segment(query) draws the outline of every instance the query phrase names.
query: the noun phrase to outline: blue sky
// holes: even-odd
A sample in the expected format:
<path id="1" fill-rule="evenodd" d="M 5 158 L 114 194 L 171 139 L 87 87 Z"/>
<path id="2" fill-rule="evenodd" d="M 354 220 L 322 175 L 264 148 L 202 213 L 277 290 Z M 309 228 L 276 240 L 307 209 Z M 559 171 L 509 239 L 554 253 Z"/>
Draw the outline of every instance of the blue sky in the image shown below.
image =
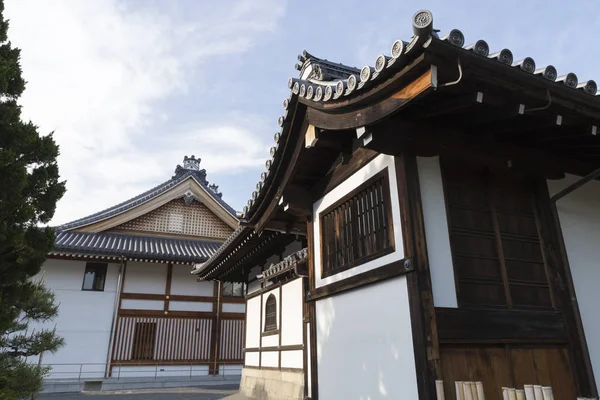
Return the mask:
<path id="1" fill-rule="evenodd" d="M 61 149 L 59 165 L 69 191 L 59 203 L 53 224 L 64 223 L 118 203 L 170 178 L 185 154 L 201 157 L 210 182 L 218 184 L 227 202 L 241 211 L 262 173 L 282 109 L 282 100 L 288 96 L 287 79 L 298 74 L 294 67 L 297 55 L 305 48 L 314 55 L 358 67 L 372 65 L 379 53 L 389 54 L 393 40 L 411 38 L 411 16 L 422 7 L 433 11 L 435 27 L 443 33 L 455 27 L 463 31 L 467 44 L 485 38 L 492 51 L 510 47 L 516 59 L 533 56 L 538 66 L 553 64 L 561 74 L 574 71 L 581 80 L 600 79 L 598 36 L 600 5 L 597 1 L 533 1 L 328 1 L 238 0 L 234 1 L 152 0 L 6 0 L 6 16 L 11 20 L 9 39 L 22 50 L 22 65 L 28 85 L 22 100 L 24 119 L 31 119 L 44 134 L 53 130 Z"/>

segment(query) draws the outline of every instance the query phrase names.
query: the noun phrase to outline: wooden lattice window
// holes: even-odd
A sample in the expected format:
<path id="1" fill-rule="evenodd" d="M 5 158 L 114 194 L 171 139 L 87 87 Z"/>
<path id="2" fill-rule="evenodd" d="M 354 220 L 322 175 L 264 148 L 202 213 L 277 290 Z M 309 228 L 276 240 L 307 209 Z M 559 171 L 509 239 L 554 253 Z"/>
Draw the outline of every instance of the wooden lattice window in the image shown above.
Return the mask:
<path id="1" fill-rule="evenodd" d="M 135 324 L 131 360 L 150 360 L 154 359 L 154 355 L 157 323 L 153 322 L 139 322 Z"/>
<path id="2" fill-rule="evenodd" d="M 552 308 L 551 294 L 548 280 L 536 206 L 536 180 L 507 172 L 494 172 L 482 167 L 446 161 L 442 166 L 443 175 L 458 302 L 460 307 L 479 307 L 545 309 Z"/>
<path id="3" fill-rule="evenodd" d="M 270 294 L 267 299 L 265 307 L 265 321 L 264 332 L 268 332 L 277 330 L 277 302 L 275 296 L 272 294 Z"/>
<path id="4" fill-rule="evenodd" d="M 387 168 L 368 180 L 320 214 L 320 226 L 322 253 L 322 278 L 351 268 L 394 251 L 393 231 L 388 172 Z"/>

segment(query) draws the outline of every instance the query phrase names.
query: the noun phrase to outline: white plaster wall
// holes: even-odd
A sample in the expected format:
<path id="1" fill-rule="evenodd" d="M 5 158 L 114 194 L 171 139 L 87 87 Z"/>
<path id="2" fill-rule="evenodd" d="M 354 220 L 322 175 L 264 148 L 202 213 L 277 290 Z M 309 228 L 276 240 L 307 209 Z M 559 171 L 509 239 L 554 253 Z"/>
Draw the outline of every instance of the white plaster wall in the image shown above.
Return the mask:
<path id="1" fill-rule="evenodd" d="M 54 378 L 70 377 L 59 372 L 67 372 L 71 368 L 76 368 L 78 373 L 78 366 L 64 364 L 74 364 L 85 363 L 89 364 L 84 368 L 86 377 L 100 377 L 104 375 L 104 371 L 110 339 L 110 332 L 115 304 L 119 264 L 108 264 L 104 291 L 100 292 L 92 291 L 82 291 L 82 285 L 86 263 L 82 261 L 76 261 L 49 259 L 43 264 L 41 271 L 34 279 L 43 279 L 46 285 L 54 291 L 59 308 L 59 315 L 55 320 L 44 324 L 31 324 L 30 328 L 36 329 L 42 327 L 52 328 L 56 326 L 57 334 L 65 339 L 65 345 L 54 354 L 43 354 L 43 364 L 62 364 L 53 366 L 56 372 L 50 376 Z M 37 363 L 37 359 L 29 358 L 30 362 Z"/>
<path id="2" fill-rule="evenodd" d="M 281 351 L 281 368 L 298 368 L 303 369 L 303 350 L 294 350 L 292 351 Z"/>
<path id="3" fill-rule="evenodd" d="M 222 303 L 222 312 L 227 313 L 241 313 L 245 312 L 245 304 L 237 303 Z"/>
<path id="4" fill-rule="evenodd" d="M 250 366 L 259 366 L 259 352 L 246 352 L 245 355 L 245 365 Z"/>
<path id="5" fill-rule="evenodd" d="M 177 301 L 169 301 L 169 311 L 184 311 L 207 312 L 213 312 L 213 304 L 208 302 L 199 302 Z"/>
<path id="6" fill-rule="evenodd" d="M 307 381 L 307 385 L 308 389 L 307 393 L 312 394 L 312 377 L 311 370 L 312 364 L 310 348 L 311 344 L 311 324 L 307 322 L 306 327 L 306 335 L 307 341 L 305 344 L 305 349 L 307 353 L 307 369 L 305 372 L 308 378 Z"/>
<path id="7" fill-rule="evenodd" d="M 276 334 L 275 335 L 271 335 L 265 336 L 262 337 L 262 346 L 260 347 L 269 347 L 278 346 L 279 344 L 279 336 L 280 335 Z"/>
<path id="8" fill-rule="evenodd" d="M 171 295 L 178 295 L 203 296 L 213 296 L 214 284 L 213 282 L 203 281 L 198 282 L 196 276 L 191 273 L 191 267 L 184 265 L 179 265 L 175 264 L 173 267 L 171 281 Z"/>
<path id="9" fill-rule="evenodd" d="M 255 348 L 260 346 L 260 335 L 261 331 L 260 326 L 260 316 L 261 310 L 260 305 L 261 300 L 260 295 L 256 297 L 252 298 L 247 301 L 247 314 L 246 318 L 247 322 L 246 331 L 246 341 L 245 348 Z"/>
<path id="10" fill-rule="evenodd" d="M 124 293 L 130 293 L 159 294 L 165 294 L 167 271 L 167 264 L 128 262 L 126 268 L 124 283 Z"/>
<path id="11" fill-rule="evenodd" d="M 279 352 L 277 351 L 265 351 L 267 352 L 262 352 L 261 359 L 261 367 L 278 367 L 279 365 Z"/>
<path id="12" fill-rule="evenodd" d="M 327 298 L 316 302 L 317 343 L 319 398 L 332 399 L 363 400 L 418 399 L 417 386 L 407 285 L 405 275 Z"/>
<path id="13" fill-rule="evenodd" d="M 393 156 L 381 154 L 369 163 L 348 178 L 313 205 L 314 246 L 315 262 L 315 285 L 319 287 L 339 281 L 376 268 L 383 265 L 399 260 L 404 257 L 403 242 L 398 193 L 396 182 L 396 174 Z M 328 207 L 376 174 L 386 168 L 388 169 L 390 189 L 391 208 L 393 224 L 395 251 L 386 255 L 326 278 L 321 278 L 322 262 L 321 257 L 321 247 L 319 242 L 320 232 L 320 213 Z"/>
<path id="14" fill-rule="evenodd" d="M 418 157 L 417 162 L 421 195 L 426 238 L 434 302 L 435 307 L 449 307 L 454 308 L 458 307 L 449 234 L 443 185 L 439 161 L 439 157 Z"/>
<path id="15" fill-rule="evenodd" d="M 600 385 L 600 320 L 598 312 L 598 305 L 600 301 L 600 292 L 598 285 L 600 278 L 600 182 L 594 181 L 586 184 L 557 202 L 557 207 L 578 302 L 588 347 L 597 385 Z M 557 181 L 548 181 L 548 187 L 551 196 L 555 194 L 579 178 L 568 175 L 565 179 Z"/>
<path id="16" fill-rule="evenodd" d="M 149 310 L 164 310 L 164 301 L 160 300 L 151 300 L 129 299 L 122 299 L 121 304 L 121 308 L 126 309 Z"/>
<path id="17" fill-rule="evenodd" d="M 302 279 L 298 278 L 282 286 L 282 297 L 281 301 L 282 313 L 282 320 L 281 331 L 282 339 L 281 341 L 282 345 L 294 345 L 303 343 L 302 321 L 303 317 Z"/>
<path id="18" fill-rule="evenodd" d="M 131 366 L 113 367 L 112 377 L 117 378 L 142 377 L 161 378 L 159 377 L 196 376 L 204 376 L 208 375 L 208 366 L 204 365 L 184 365 L 160 366 Z"/>

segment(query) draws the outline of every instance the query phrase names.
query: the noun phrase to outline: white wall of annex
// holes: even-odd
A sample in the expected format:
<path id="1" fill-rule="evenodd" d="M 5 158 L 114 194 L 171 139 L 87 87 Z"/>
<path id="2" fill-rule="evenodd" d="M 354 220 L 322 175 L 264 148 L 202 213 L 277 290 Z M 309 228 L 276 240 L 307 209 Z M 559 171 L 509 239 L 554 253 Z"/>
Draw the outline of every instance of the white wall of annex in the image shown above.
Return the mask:
<path id="1" fill-rule="evenodd" d="M 244 313 L 245 311 L 245 304 L 237 303 L 229 303 L 223 302 L 222 305 L 222 312 L 225 313 Z"/>
<path id="2" fill-rule="evenodd" d="M 52 321 L 44 324 L 31 324 L 30 328 L 36 329 L 41 327 L 50 328 L 56 327 L 58 335 L 64 338 L 66 345 L 53 354 L 48 353 L 43 355 L 43 364 L 51 364 L 90 363 L 85 368 L 87 377 L 103 377 L 108 350 L 116 296 L 119 264 L 108 264 L 104 291 L 82 291 L 82 286 L 86 262 L 65 260 L 47 259 L 43 265 L 40 272 L 33 280 L 43 279 L 44 283 L 55 293 L 57 305 L 59 303 L 58 317 Z M 57 373 L 73 366 L 57 365 L 53 368 L 58 372 L 50 376 L 54 378 L 69 377 Z M 29 358 L 30 362 L 37 363 L 37 359 Z"/>
<path id="3" fill-rule="evenodd" d="M 287 351 L 281 351 L 281 368 L 290 368 L 303 369 L 303 350 L 289 350 Z"/>
<path id="4" fill-rule="evenodd" d="M 600 258 L 600 182 L 593 181 L 586 184 L 557 202 L 557 206 L 568 257 L 588 347 L 597 385 L 600 385 L 600 318 L 598 318 L 598 305 L 600 301 L 600 291 L 597 286 L 600 281 L 600 266 L 598 262 Z M 551 196 L 555 194 L 578 179 L 578 177 L 568 175 L 565 179 L 548 181 L 548 187 Z"/>
<path id="5" fill-rule="evenodd" d="M 449 307 L 454 308 L 458 307 L 457 300 L 453 266 L 445 201 L 439 157 L 418 157 L 417 161 L 426 239 L 434 302 L 435 307 Z"/>
<path id="6" fill-rule="evenodd" d="M 167 264 L 132 262 L 128 262 L 126 268 L 124 283 L 124 293 L 164 294 L 165 294 L 167 273 Z"/>
<path id="7" fill-rule="evenodd" d="M 150 310 L 164 310 L 164 300 L 152 300 L 130 299 L 121 299 L 121 308 L 124 309 Z"/>
<path id="8" fill-rule="evenodd" d="M 172 269 L 171 286 L 171 294 L 174 295 L 203 296 L 213 296 L 214 283 L 212 282 L 204 281 L 198 282 L 196 276 L 191 273 L 191 266 L 174 264 Z"/>
<path id="9" fill-rule="evenodd" d="M 261 300 L 260 296 L 258 296 L 247 300 L 247 314 L 246 318 L 247 322 L 246 331 L 246 341 L 245 348 L 256 348 L 260 346 L 260 335 L 261 331 L 260 326 L 261 305 Z"/>
<path id="10" fill-rule="evenodd" d="M 282 346 L 289 345 L 303 344 L 303 307 L 302 284 L 302 278 L 298 278 L 282 286 L 282 297 L 281 301 L 282 313 L 281 333 L 282 337 L 281 342 Z"/>
<path id="11" fill-rule="evenodd" d="M 213 312 L 213 304 L 209 302 L 201 302 L 179 301 L 169 301 L 169 311 L 181 311 L 204 312 Z"/>
<path id="12" fill-rule="evenodd" d="M 259 352 L 246 352 L 245 355 L 245 365 L 248 366 L 259 366 Z"/>
<path id="13" fill-rule="evenodd" d="M 279 365 L 279 352 L 277 351 L 266 351 L 261 353 L 261 367 L 278 367 Z"/>
<path id="14" fill-rule="evenodd" d="M 398 277 L 316 301 L 317 354 L 319 398 L 358 400 L 418 399 L 418 396 L 406 276 Z"/>
<path id="15" fill-rule="evenodd" d="M 356 172 L 331 191 L 313 205 L 313 213 L 315 268 L 315 287 L 321 287 L 356 275 L 404 258 L 402 230 L 395 167 L 393 156 L 381 154 Z M 395 251 L 391 253 L 334 275 L 321 279 L 322 264 L 321 259 L 321 247 L 319 242 L 320 234 L 320 213 L 357 187 L 376 174 L 388 168 L 393 227 L 394 235 Z"/>

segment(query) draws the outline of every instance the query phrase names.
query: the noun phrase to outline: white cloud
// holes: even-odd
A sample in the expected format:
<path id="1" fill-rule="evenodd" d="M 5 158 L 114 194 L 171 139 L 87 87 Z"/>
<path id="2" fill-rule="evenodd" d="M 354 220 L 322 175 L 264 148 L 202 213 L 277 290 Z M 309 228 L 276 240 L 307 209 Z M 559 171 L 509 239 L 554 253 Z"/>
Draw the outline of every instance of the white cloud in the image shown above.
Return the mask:
<path id="1" fill-rule="evenodd" d="M 207 82 L 208 69 L 216 67 L 207 61 L 219 57 L 236 56 L 251 49 L 260 38 L 273 32 L 284 13 L 285 3 L 278 0 L 259 2 L 243 1 L 211 3 L 212 9 L 179 9 L 184 3 L 164 2 L 159 4 L 170 9 L 132 9 L 114 0 L 90 1 L 69 0 L 62 1 L 8 0 L 4 16 L 10 19 L 9 37 L 13 44 L 22 49 L 22 65 L 28 85 L 21 100 L 24 120 L 31 119 L 43 133 L 54 131 L 61 150 L 59 165 L 62 177 L 68 181 L 66 195 L 59 203 L 53 224 L 66 222 L 120 202 L 168 178 L 168 173 L 183 156 L 201 144 L 206 168 L 213 167 L 217 170 L 236 169 L 264 162 L 265 146 L 252 138 L 253 125 L 243 118 L 224 119 L 208 127 L 195 117 L 196 125 L 184 121 L 186 129 L 176 129 L 186 116 L 173 116 L 175 102 Z"/>

